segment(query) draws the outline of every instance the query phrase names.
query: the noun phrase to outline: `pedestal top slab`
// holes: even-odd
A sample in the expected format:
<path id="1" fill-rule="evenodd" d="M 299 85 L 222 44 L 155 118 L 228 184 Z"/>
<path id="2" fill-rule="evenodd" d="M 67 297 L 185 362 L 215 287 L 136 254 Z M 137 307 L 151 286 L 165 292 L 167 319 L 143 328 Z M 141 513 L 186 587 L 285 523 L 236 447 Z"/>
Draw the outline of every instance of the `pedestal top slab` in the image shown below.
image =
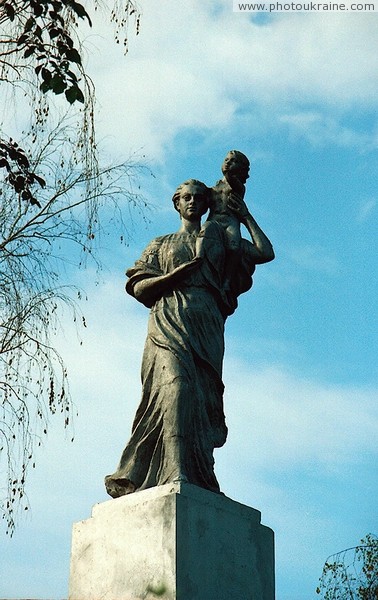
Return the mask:
<path id="1" fill-rule="evenodd" d="M 242 516 L 257 523 L 261 523 L 261 511 L 247 506 L 229 498 L 222 494 L 214 493 L 194 485 L 180 482 L 171 483 L 135 492 L 116 499 L 109 500 L 101 503 L 95 504 L 92 509 L 92 517 L 96 517 L 100 513 L 119 511 L 120 505 L 132 507 L 174 494 L 178 494 L 189 499 L 206 505 L 210 505 L 215 509 L 226 511 L 237 512 Z"/>

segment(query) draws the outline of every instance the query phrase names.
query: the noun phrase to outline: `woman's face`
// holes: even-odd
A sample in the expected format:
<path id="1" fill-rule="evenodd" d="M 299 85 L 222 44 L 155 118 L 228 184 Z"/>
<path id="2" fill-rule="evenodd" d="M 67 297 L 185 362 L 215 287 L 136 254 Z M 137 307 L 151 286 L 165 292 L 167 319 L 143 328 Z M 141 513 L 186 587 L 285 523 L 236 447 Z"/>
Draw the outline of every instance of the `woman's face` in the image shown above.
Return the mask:
<path id="1" fill-rule="evenodd" d="M 194 184 L 187 184 L 181 189 L 179 197 L 176 203 L 176 207 L 182 218 L 183 218 L 189 221 L 199 221 L 204 213 L 205 214 L 208 208 L 208 199 L 202 188 Z"/>

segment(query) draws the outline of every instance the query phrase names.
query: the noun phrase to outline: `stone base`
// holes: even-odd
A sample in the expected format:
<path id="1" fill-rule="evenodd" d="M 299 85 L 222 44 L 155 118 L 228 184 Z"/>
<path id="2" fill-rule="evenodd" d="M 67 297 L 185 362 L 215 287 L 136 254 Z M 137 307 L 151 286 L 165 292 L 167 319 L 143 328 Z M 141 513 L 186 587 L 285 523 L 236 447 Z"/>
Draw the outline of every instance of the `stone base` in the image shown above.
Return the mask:
<path id="1" fill-rule="evenodd" d="M 225 497 L 189 484 L 174 483 L 141 491 L 96 505 L 92 512 L 92 518 L 74 524 L 73 533 L 69 595 L 69 600 L 150 600 L 160 598 L 164 600 L 274 600 L 274 535 L 272 530 L 260 524 L 260 512 Z"/>

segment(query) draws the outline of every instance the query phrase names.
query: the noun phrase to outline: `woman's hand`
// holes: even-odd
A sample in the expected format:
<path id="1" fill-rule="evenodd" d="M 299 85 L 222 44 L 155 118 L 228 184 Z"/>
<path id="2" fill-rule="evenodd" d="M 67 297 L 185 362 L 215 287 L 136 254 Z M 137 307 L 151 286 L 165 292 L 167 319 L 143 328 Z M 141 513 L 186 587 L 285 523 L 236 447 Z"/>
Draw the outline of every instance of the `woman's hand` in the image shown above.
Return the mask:
<path id="1" fill-rule="evenodd" d="M 234 192 L 230 192 L 228 199 L 228 208 L 233 211 L 242 223 L 249 215 L 249 211 L 247 206 L 244 200 L 239 195 Z"/>
<path id="2" fill-rule="evenodd" d="M 177 267 L 167 275 L 170 283 L 175 285 L 183 280 L 189 275 L 193 272 L 197 270 L 204 259 L 200 257 L 196 257 L 190 261 L 186 262 L 182 264 Z"/>
<path id="3" fill-rule="evenodd" d="M 268 262 L 274 259 L 274 251 L 270 241 L 258 225 L 249 211 L 247 206 L 243 199 L 237 194 L 235 192 L 231 192 L 228 199 L 228 206 L 235 214 L 243 225 L 245 225 L 252 238 L 254 258 L 257 265 L 258 264 Z"/>
<path id="4" fill-rule="evenodd" d="M 149 277 L 136 282 L 133 287 L 133 296 L 148 307 L 152 306 L 156 300 L 160 298 L 165 293 L 174 289 L 179 284 L 189 275 L 193 272 L 198 269 L 203 260 L 200 256 L 195 258 L 178 266 L 174 270 L 167 274 L 155 277 Z"/>

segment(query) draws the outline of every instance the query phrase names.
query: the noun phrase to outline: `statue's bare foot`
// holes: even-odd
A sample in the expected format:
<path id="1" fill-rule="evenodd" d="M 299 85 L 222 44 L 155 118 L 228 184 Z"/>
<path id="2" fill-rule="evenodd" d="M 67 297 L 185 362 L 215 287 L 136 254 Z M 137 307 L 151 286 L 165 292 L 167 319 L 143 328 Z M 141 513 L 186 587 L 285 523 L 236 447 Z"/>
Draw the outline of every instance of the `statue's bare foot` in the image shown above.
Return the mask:
<path id="1" fill-rule="evenodd" d="M 136 486 L 128 479 L 114 479 L 110 476 L 105 477 L 105 483 L 106 489 L 108 494 L 114 498 L 116 498 L 135 492 Z"/>

